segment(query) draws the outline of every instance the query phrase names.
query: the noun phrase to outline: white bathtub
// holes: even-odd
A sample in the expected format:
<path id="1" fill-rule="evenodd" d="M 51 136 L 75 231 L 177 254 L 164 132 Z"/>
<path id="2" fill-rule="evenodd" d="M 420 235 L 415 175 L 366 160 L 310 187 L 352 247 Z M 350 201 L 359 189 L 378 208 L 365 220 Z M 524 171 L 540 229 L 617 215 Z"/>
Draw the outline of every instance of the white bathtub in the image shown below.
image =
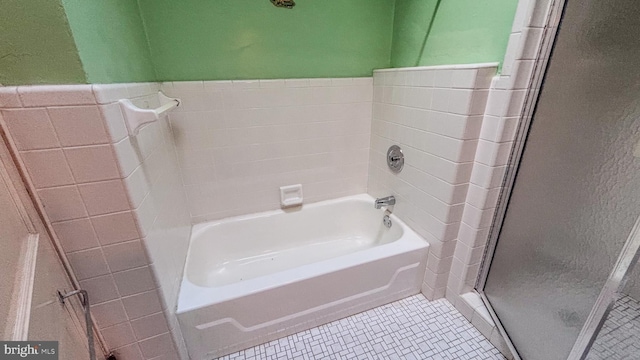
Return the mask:
<path id="1" fill-rule="evenodd" d="M 178 303 L 177 314 L 190 356 L 194 360 L 214 358 L 298 332 L 396 300 L 419 293 L 424 273 L 429 245 L 395 216 L 391 216 L 393 224 L 388 230 L 382 223 L 384 211 L 373 208 L 373 198 L 367 195 L 359 195 L 304 206 L 301 210 L 267 212 L 195 225 L 193 231 Z"/>

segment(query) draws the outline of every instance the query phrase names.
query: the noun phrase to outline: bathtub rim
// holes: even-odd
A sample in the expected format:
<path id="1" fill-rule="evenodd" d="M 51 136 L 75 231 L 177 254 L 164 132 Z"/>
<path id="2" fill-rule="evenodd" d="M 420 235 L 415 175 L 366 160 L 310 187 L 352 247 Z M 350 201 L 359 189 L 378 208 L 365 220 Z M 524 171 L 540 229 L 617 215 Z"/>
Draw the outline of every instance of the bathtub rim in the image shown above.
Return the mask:
<path id="1" fill-rule="evenodd" d="M 305 209 L 318 207 L 350 201 L 357 200 L 364 201 L 371 204 L 373 206 L 375 199 L 370 194 L 362 193 L 364 194 L 351 195 L 338 198 L 325 200 L 321 201 L 302 205 L 302 207 L 293 207 L 289 208 L 264 211 L 255 213 L 238 215 L 221 219 L 196 223 L 192 225 L 192 231 L 190 240 L 205 231 L 207 228 L 216 226 L 227 223 L 239 221 L 270 217 L 276 215 L 292 213 L 302 211 Z M 391 217 L 401 221 L 392 212 Z M 380 212 L 385 212 L 381 208 Z"/>
<path id="2" fill-rule="evenodd" d="M 277 272 L 260 276 L 234 283 L 216 287 L 205 287 L 197 285 L 189 281 L 187 275 L 187 270 L 191 255 L 191 243 L 194 238 L 211 227 L 230 222 L 268 217 L 291 212 L 292 211 L 279 209 L 264 212 L 242 215 L 193 225 L 188 252 L 182 276 L 176 311 L 177 315 L 234 299 L 325 274 L 356 266 L 383 258 L 421 249 L 429 248 L 429 243 L 408 226 L 393 213 L 390 216 L 393 222 L 393 226 L 402 226 L 403 234 L 399 239 L 392 242 L 355 252 Z M 358 194 L 309 204 L 305 204 L 303 208 L 311 208 L 351 201 L 365 201 L 373 206 L 375 198 L 368 194 Z M 384 213 L 384 209 L 380 209 L 381 218 Z"/>

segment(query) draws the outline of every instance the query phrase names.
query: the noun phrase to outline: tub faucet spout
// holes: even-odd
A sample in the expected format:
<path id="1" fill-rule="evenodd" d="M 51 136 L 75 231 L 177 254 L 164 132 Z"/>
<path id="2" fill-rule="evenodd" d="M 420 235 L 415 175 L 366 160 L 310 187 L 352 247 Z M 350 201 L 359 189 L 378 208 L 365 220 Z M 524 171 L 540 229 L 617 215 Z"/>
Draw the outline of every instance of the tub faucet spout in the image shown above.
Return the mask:
<path id="1" fill-rule="evenodd" d="M 374 205 L 376 209 L 380 209 L 383 206 L 388 206 L 393 205 L 397 202 L 396 201 L 394 196 L 386 196 L 388 197 L 378 198 L 376 199 Z"/>

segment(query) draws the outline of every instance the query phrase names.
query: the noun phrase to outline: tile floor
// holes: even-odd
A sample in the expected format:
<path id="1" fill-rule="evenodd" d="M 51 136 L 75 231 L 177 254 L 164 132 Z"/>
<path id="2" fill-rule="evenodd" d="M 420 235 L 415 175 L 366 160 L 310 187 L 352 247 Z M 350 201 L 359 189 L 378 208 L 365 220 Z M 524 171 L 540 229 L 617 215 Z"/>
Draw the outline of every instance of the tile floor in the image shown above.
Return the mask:
<path id="1" fill-rule="evenodd" d="M 616 303 L 609 315 L 590 352 L 587 357 L 588 360 L 614 359 L 618 360 L 625 359 L 640 359 L 640 302 L 628 296 L 622 296 Z"/>
<path id="2" fill-rule="evenodd" d="M 280 339 L 220 358 L 225 360 L 256 359 L 426 359 L 505 359 L 498 350 L 485 338 L 445 299 L 430 302 L 420 294 L 411 297 Z"/>

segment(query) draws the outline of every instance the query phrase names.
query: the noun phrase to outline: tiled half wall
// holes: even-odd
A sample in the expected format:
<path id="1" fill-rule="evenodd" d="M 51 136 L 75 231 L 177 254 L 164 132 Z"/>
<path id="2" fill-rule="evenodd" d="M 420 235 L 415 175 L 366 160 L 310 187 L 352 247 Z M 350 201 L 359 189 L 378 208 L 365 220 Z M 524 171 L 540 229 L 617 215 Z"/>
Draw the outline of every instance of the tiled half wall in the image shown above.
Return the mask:
<path id="1" fill-rule="evenodd" d="M 1 122 L 18 157 L 20 165 L 28 173 L 30 185 L 68 260 L 81 287 L 89 292 L 95 321 L 109 349 L 120 358 L 129 360 L 165 358 L 178 359 L 178 352 L 185 353 L 174 312 L 190 231 L 190 223 L 178 170 L 172 138 L 166 120 L 145 127 L 136 138 L 129 138 L 117 100 L 121 98 L 157 99 L 158 84 L 120 84 L 107 86 L 93 85 L 14 87 L 0 87 Z"/>
<path id="2" fill-rule="evenodd" d="M 398 200 L 393 211 L 426 239 L 431 245 L 423 287 L 423 292 L 428 299 L 436 299 L 444 296 L 469 187 L 480 132 L 491 80 L 496 71 L 496 64 L 432 67 L 380 70 L 374 72 L 374 98 L 368 192 L 375 197 L 395 195 Z M 392 173 L 386 163 L 386 150 L 393 144 L 401 145 L 405 156 L 405 168 L 398 174 Z"/>

